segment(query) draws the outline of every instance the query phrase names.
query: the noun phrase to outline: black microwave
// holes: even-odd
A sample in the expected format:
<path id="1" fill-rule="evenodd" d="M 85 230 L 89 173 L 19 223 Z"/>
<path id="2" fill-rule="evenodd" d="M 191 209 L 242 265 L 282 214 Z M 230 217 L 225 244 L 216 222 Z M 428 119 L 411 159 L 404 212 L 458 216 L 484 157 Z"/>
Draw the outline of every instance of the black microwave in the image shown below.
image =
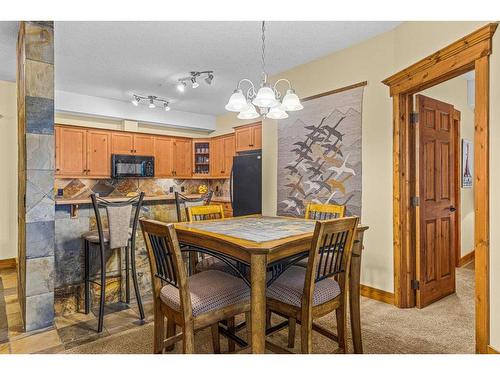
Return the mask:
<path id="1" fill-rule="evenodd" d="M 141 178 L 154 177 L 154 156 L 144 156 L 126 155 L 112 154 L 112 177 L 117 178 L 136 177 Z"/>

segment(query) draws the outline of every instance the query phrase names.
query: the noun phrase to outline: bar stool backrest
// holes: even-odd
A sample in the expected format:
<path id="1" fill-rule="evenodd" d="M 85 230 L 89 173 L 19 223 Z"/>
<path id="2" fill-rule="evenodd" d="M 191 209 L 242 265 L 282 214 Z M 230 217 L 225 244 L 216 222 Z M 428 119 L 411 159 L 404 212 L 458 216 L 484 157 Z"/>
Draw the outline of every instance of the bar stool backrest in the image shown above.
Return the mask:
<path id="1" fill-rule="evenodd" d="M 110 212 L 113 208 L 126 207 L 135 207 L 135 211 L 133 218 L 129 218 L 127 221 L 128 227 L 126 228 L 127 232 L 131 229 L 131 243 L 135 244 L 136 233 L 140 212 L 145 194 L 143 192 L 125 201 L 117 202 L 113 202 L 97 196 L 95 194 L 91 194 L 91 200 L 93 205 L 100 244 L 105 244 L 104 235 L 104 229 L 99 208 L 105 208 L 108 214 L 110 218 Z M 109 224 L 110 237 L 111 239 L 111 232 L 114 228 Z"/>
<path id="2" fill-rule="evenodd" d="M 209 205 L 213 196 L 213 192 L 209 190 L 209 192 L 205 194 L 198 198 L 193 198 L 187 197 L 181 193 L 175 192 L 175 201 L 176 205 L 177 217 L 178 222 L 188 221 L 188 217 L 187 208 L 190 207 L 204 205 Z"/>

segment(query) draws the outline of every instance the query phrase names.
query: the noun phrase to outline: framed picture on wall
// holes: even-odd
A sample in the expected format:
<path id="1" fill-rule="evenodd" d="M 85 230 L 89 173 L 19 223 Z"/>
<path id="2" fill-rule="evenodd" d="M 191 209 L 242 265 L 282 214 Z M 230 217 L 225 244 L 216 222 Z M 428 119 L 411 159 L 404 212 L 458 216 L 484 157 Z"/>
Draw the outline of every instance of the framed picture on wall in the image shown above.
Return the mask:
<path id="1" fill-rule="evenodd" d="M 474 154 L 473 149 L 473 142 L 470 140 L 462 139 L 462 162 L 461 175 L 462 173 L 461 182 L 462 188 L 472 188 L 473 184 L 473 164 L 474 166 L 473 157 Z"/>

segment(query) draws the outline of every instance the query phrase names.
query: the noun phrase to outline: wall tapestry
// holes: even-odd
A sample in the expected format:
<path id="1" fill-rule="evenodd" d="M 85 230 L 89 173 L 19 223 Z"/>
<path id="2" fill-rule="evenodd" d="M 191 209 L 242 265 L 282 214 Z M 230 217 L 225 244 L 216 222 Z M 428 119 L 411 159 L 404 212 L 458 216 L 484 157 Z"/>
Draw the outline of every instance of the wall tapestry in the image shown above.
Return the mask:
<path id="1" fill-rule="evenodd" d="M 362 131 L 361 127 L 363 87 L 356 87 L 347 90 L 315 97 L 303 101 L 304 109 L 297 112 L 289 112 L 289 118 L 280 121 L 278 125 L 278 215 L 293 216 L 304 216 L 306 204 L 310 202 L 346 205 L 346 215 L 361 215 L 362 169 Z"/>

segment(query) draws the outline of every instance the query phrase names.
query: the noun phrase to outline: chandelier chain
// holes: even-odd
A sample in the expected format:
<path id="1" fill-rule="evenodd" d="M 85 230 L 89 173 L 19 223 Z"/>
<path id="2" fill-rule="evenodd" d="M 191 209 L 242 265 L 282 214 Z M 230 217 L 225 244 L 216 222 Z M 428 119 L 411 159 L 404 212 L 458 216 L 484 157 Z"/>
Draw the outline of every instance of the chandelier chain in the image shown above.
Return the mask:
<path id="1" fill-rule="evenodd" d="M 265 21 L 262 21 L 262 57 L 261 55 L 262 61 L 262 72 L 265 76 L 266 72 L 265 74 Z"/>

